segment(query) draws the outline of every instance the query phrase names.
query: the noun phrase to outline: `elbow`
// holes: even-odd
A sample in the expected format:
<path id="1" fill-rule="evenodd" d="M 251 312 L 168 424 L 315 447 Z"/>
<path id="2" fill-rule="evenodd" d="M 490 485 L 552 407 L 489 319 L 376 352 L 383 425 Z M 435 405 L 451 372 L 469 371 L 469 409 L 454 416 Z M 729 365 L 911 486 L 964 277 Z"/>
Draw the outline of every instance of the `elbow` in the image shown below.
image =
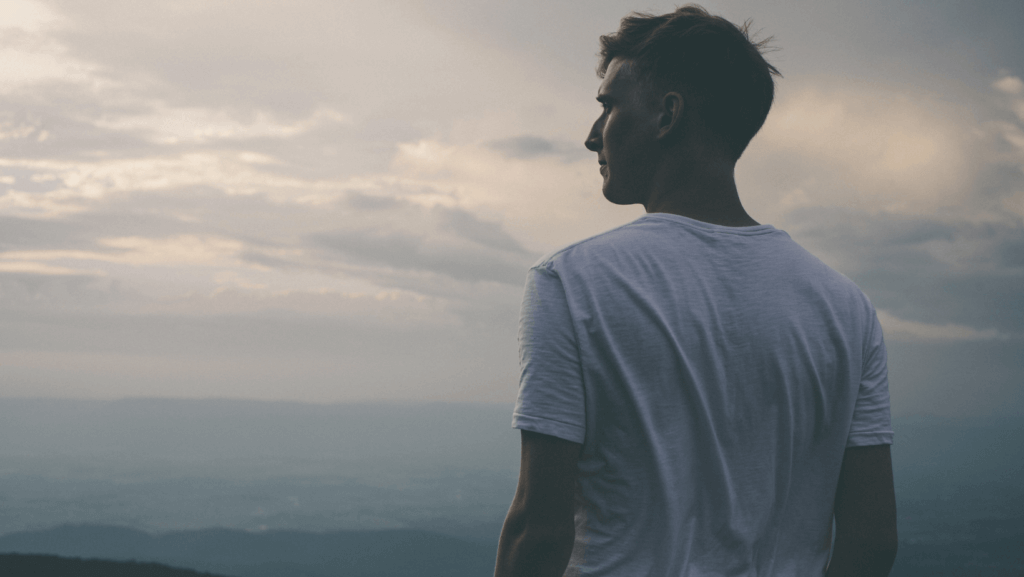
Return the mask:
<path id="1" fill-rule="evenodd" d="M 570 524 L 558 524 L 524 523 L 514 539 L 522 550 L 544 557 L 551 555 L 558 556 L 559 552 L 571 551 L 575 538 L 574 526 Z"/>
<path id="2" fill-rule="evenodd" d="M 896 559 L 898 548 L 898 539 L 895 531 L 876 530 L 853 535 L 841 532 L 837 533 L 835 544 L 827 575 L 833 577 L 853 575 L 862 576 L 883 576 L 888 575 Z"/>
<path id="3" fill-rule="evenodd" d="M 570 558 L 575 539 L 574 525 L 523 522 L 525 523 L 507 523 L 500 542 L 495 576 L 521 576 L 562 575 Z"/>
<path id="4" fill-rule="evenodd" d="M 519 543 L 539 546 L 556 545 L 572 548 L 575 538 L 575 522 L 572 514 L 556 517 L 545 515 L 532 514 L 524 508 L 518 507 L 514 504 L 506 519 L 502 537 Z"/>
<path id="5" fill-rule="evenodd" d="M 572 524 L 564 524 L 555 526 L 536 527 L 532 529 L 528 529 L 527 534 L 531 540 L 540 543 L 544 543 L 552 549 L 556 551 L 563 550 L 571 550 L 573 546 L 575 538 L 575 530 Z"/>
<path id="6" fill-rule="evenodd" d="M 827 575 L 844 575 L 881 576 L 888 575 L 896 559 L 898 548 L 898 541 L 894 538 L 879 536 L 873 538 L 866 538 L 851 542 L 842 543 L 837 539 L 830 570 L 832 564 L 836 565 L 834 573 L 830 571 Z"/>

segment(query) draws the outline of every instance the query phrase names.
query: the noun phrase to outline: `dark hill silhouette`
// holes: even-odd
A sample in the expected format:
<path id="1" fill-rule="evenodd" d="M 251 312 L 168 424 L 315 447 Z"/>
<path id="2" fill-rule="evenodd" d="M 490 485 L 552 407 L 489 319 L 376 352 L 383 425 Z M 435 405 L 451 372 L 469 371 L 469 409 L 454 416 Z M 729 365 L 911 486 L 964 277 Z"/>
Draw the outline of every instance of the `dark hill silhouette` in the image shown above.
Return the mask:
<path id="1" fill-rule="evenodd" d="M 310 532 L 290 531 L 268 531 L 256 533 L 225 529 L 173 532 L 156 535 L 121 527 L 78 525 L 39 531 L 21 532 L 0 536 L 0 552 L 35 553 L 67 556 L 156 562 L 193 569 L 243 577 L 276 577 L 282 575 L 298 577 L 323 577 L 341 575 L 348 577 L 465 577 L 491 574 L 494 566 L 495 546 L 468 542 L 436 533 L 414 530 Z"/>
<path id="2" fill-rule="evenodd" d="M 48 555 L 0 554 L 0 575 L 7 577 L 183 577 L 223 577 L 209 573 L 171 567 L 156 563 L 145 563 L 91 559 L 66 558 Z"/>

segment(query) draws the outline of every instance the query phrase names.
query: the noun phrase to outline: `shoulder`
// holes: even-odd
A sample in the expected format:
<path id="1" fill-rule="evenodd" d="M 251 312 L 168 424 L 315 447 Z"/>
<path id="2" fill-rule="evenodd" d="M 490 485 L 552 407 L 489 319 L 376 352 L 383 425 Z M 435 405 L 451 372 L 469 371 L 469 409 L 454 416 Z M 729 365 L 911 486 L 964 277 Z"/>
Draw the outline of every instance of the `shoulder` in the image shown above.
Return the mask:
<path id="1" fill-rule="evenodd" d="M 594 260 L 613 252 L 621 250 L 630 244 L 628 237 L 634 236 L 643 223 L 641 218 L 631 222 L 587 238 L 580 240 L 549 253 L 543 256 L 531 266 L 531 270 L 556 274 L 561 270 L 575 267 Z"/>
<path id="2" fill-rule="evenodd" d="M 867 298 L 857 284 L 851 279 L 799 245 L 793 241 L 794 246 L 807 255 L 805 258 L 809 262 L 809 267 L 816 272 L 815 277 L 831 286 L 836 290 L 848 293 L 852 296 L 859 299 Z"/>
<path id="3" fill-rule="evenodd" d="M 789 239 L 787 252 L 792 260 L 799 262 L 794 267 L 792 274 L 802 282 L 804 290 L 819 295 L 827 300 L 829 308 L 835 313 L 847 318 L 851 317 L 867 327 L 875 322 L 876 312 L 871 300 L 855 281 L 826 263 L 792 239 Z"/>

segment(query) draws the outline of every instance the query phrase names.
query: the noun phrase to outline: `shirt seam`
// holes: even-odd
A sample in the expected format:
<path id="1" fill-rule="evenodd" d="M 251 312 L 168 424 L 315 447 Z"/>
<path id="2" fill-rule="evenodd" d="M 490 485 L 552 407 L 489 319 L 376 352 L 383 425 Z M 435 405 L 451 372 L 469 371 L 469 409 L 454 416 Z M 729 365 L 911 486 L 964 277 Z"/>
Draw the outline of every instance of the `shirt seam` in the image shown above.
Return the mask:
<path id="1" fill-rule="evenodd" d="M 621 225 L 611 229 L 574 242 L 555 251 L 545 256 L 530 269 L 538 269 L 542 268 L 557 275 L 554 271 L 550 271 L 548 267 L 556 257 L 580 245 L 625 228 L 635 225 L 643 216 L 633 221 Z"/>
<path id="2" fill-rule="evenodd" d="M 571 442 L 578 443 L 582 445 L 585 439 L 586 431 L 586 427 L 544 417 L 538 417 L 517 412 L 512 414 L 516 420 L 513 429 L 524 430 L 554 436 Z M 543 425 L 549 425 L 555 430 L 547 429 Z M 530 425 L 542 425 L 542 426 L 532 426 Z"/>
<path id="3" fill-rule="evenodd" d="M 577 429 L 585 429 L 585 426 L 583 426 L 547 417 L 541 417 L 526 413 L 516 411 L 512 414 L 517 417 L 523 417 L 547 422 L 560 424 Z"/>
<path id="4" fill-rule="evenodd" d="M 679 224 L 688 228 L 719 234 L 729 234 L 741 236 L 755 236 L 777 232 L 781 232 L 780 230 L 771 225 L 767 224 L 756 225 L 752 227 L 729 227 L 722 225 L 717 225 L 700 221 L 679 215 L 669 215 L 668 213 L 647 213 L 636 220 L 652 219 Z M 680 217 L 679 219 L 672 217 L 674 216 Z"/>

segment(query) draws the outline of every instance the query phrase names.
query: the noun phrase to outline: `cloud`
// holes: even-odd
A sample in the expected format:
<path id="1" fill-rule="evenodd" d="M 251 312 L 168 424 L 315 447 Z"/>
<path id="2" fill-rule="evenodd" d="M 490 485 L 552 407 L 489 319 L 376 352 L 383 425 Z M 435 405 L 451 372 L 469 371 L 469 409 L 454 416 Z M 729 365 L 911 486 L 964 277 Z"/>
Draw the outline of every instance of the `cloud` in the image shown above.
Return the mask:
<path id="1" fill-rule="evenodd" d="M 240 242 L 224 238 L 185 235 L 176 237 L 163 239 L 132 237 L 99 238 L 95 243 L 110 250 L 106 252 L 99 252 L 83 250 L 41 250 L 9 251 L 0 253 L 0 258 L 9 261 L 83 260 L 109 262 L 118 264 L 171 266 L 178 265 L 203 265 L 214 264 L 237 254 L 243 246 Z"/>
<path id="2" fill-rule="evenodd" d="M 255 1 L 242 9 L 231 0 L 212 0 L 198 4 L 141 4 L 127 0 L 85 0 L 59 3 L 59 12 L 75 26 L 52 35 L 75 56 L 98 65 L 119 83 L 132 86 L 138 98 L 165 100 L 170 107 L 257 110 L 283 116 L 302 116 L 321 106 L 342 110 L 356 121 L 408 126 L 426 122 L 447 125 L 468 115 L 490 114 L 496 93 L 502 95 L 503 107 L 516 106 L 523 100 L 538 101 L 530 91 L 507 89 L 510 83 L 523 87 L 540 85 L 523 61 L 490 46 L 471 43 L 452 32 L 433 26 L 401 3 L 357 2 L 338 3 L 321 0 L 296 0 L 290 3 Z"/>
<path id="3" fill-rule="evenodd" d="M 143 195 L 109 194 L 89 200 L 86 209 L 71 217 L 47 218 L 7 216 L 0 219 L 0 260 L 26 274 L 42 265 L 65 267 L 67 273 L 99 270 L 134 289 L 166 300 L 182 293 L 211 294 L 234 288 L 268 298 L 272 295 L 297 292 L 352 294 L 379 294 L 397 290 L 405 294 L 440 300 L 463 318 L 484 318 L 488 309 L 502 310 L 508 302 L 516 304 L 523 274 L 539 254 L 527 250 L 498 223 L 465 209 L 424 200 L 436 197 L 455 199 L 420 182 L 391 178 L 364 178 L 323 186 L 321 194 L 308 191 L 284 201 L 263 193 L 237 195 L 212 187 L 154 189 Z M 281 307 L 292 301 L 275 300 Z"/>
<path id="4" fill-rule="evenodd" d="M 1018 184 L 1008 197 L 1003 199 L 1003 207 L 1024 220 L 1024 184 L 1019 177 L 1024 174 L 1024 81 L 1017 77 L 1007 75 L 993 83 L 992 87 L 999 92 L 1004 104 L 1017 117 L 1012 120 L 996 120 L 986 123 L 985 128 L 990 132 L 998 136 L 1008 146 L 998 151 L 994 158 L 996 162 L 1017 168 Z"/>
<path id="5" fill-rule="evenodd" d="M 39 131 L 39 128 L 30 124 L 19 124 L 9 121 L 0 121 L 0 140 L 19 139 L 27 138 L 35 134 L 37 139 L 46 140 L 43 135 L 43 131 Z"/>
<path id="6" fill-rule="evenodd" d="M 309 238 L 313 246 L 364 264 L 381 265 L 400 270 L 433 272 L 463 281 L 491 281 L 520 286 L 526 270 L 539 255 L 526 251 L 496 223 L 481 220 L 468 211 L 439 205 L 431 208 L 420 207 L 407 203 L 405 207 L 392 209 L 385 218 L 367 218 L 360 227 L 316 234 Z M 409 215 L 399 219 L 394 216 L 403 212 Z"/>
<path id="7" fill-rule="evenodd" d="M 912 91 L 904 87 L 818 80 L 781 87 L 778 100 L 765 125 L 738 166 L 752 207 L 775 218 L 789 209 L 806 206 L 837 206 L 861 210 L 897 212 L 907 214 L 937 214 L 969 203 L 972 192 L 971 184 L 984 157 L 984 137 L 963 111 L 922 91 Z"/>
<path id="8" fill-rule="evenodd" d="M 224 270 L 244 265 L 240 255 L 244 244 L 236 240 L 206 235 L 181 235 L 167 238 L 127 237 L 99 238 L 90 243 L 95 248 L 87 249 L 12 250 L 0 252 L 0 273 L 17 273 L 24 277 L 34 275 L 75 277 L 107 277 L 119 280 L 133 279 L 133 289 L 149 284 L 147 291 L 154 295 L 179 291 L 191 285 L 192 290 L 203 284 L 202 277 L 217 273 L 205 273 L 203 269 Z M 79 304 L 94 301 L 92 293 L 77 291 L 78 296 L 87 296 L 85 302 L 68 294 L 63 306 L 74 308 Z M 12 295 L 0 293 L 0 298 L 12 299 Z M 43 285 L 34 282 L 35 290 L 39 290 Z M 175 271 L 169 280 L 168 271 Z"/>
<path id="9" fill-rule="evenodd" d="M 555 153 L 555 145 L 550 141 L 541 137 L 531 136 L 520 136 L 496 140 L 486 143 L 486 146 L 510 158 L 524 159 L 550 155 Z"/>
<path id="10" fill-rule="evenodd" d="M 1009 335 L 996 329 L 976 329 L 968 326 L 950 323 L 939 325 L 912 321 L 899 318 L 884 310 L 878 309 L 877 313 L 879 320 L 886 335 L 901 339 L 906 339 L 924 341 L 940 341 L 944 342 L 1004 340 L 1010 338 Z"/>
<path id="11" fill-rule="evenodd" d="M 1024 81 L 1017 77 L 1011 75 L 1007 75 L 993 82 L 993 88 L 1010 95 L 1020 95 L 1024 94 Z"/>
<path id="12" fill-rule="evenodd" d="M 601 196 L 600 179 L 596 158 L 568 160 L 551 155 L 522 158 L 511 158 L 487 146 L 446 144 L 435 139 L 400 144 L 392 169 L 407 179 L 418 181 L 431 190 L 446 191 L 451 202 L 474 213 L 499 217 L 506 230 L 529 250 L 536 253 L 547 252 L 630 221 L 642 214 L 642 207 L 624 208 L 610 204 Z"/>
<path id="13" fill-rule="evenodd" d="M 0 94 L 8 94 L 47 82 L 69 82 L 96 87 L 100 79 L 96 77 L 97 67 L 92 63 L 73 57 L 64 45 L 54 39 L 53 34 L 69 26 L 67 19 L 43 3 L 26 0 L 6 0 L 0 15 L 0 69 L 3 73 L 0 77 Z"/>
<path id="14" fill-rule="evenodd" d="M 1014 334 L 1024 321 L 1020 287 L 1024 269 L 1019 256 L 1024 238 L 1024 138 L 1008 98 L 1017 84 L 1004 78 L 995 83 L 995 108 L 988 112 L 999 120 L 977 119 L 965 102 L 941 101 L 924 91 L 884 85 L 851 86 L 835 81 L 816 81 L 781 92 L 779 105 L 739 166 L 740 193 L 754 217 L 781 227 L 828 264 L 852 278 L 888 316 L 899 338 L 930 342 L 998 338 Z"/>
<path id="15" fill-rule="evenodd" d="M 91 275 L 103 276 L 103 271 L 85 270 L 65 267 L 55 266 L 14 257 L 13 260 L 5 260 L 4 255 L 0 255 L 0 273 L 26 273 L 36 275 L 53 275 L 68 276 Z"/>
<path id="16" fill-rule="evenodd" d="M 307 132 L 327 123 L 344 123 L 349 120 L 346 116 L 332 109 L 323 107 L 316 110 L 306 118 L 292 123 L 279 122 L 271 113 L 257 111 L 248 118 L 240 118 L 223 110 L 214 110 L 196 107 L 170 107 L 160 101 L 151 105 L 151 110 L 143 115 L 119 116 L 107 116 L 96 121 L 96 126 L 108 130 L 143 133 L 153 142 L 161 144 L 176 144 L 184 142 L 202 143 L 220 140 L 245 140 L 263 138 L 290 138 Z"/>
<path id="17" fill-rule="evenodd" d="M 93 161 L 78 161 L 21 159 L 0 159 L 0 169 L 27 171 L 33 173 L 33 183 L 53 182 L 44 192 L 31 192 L 12 187 L 0 196 L 0 214 L 46 217 L 58 216 L 85 211 L 110 195 L 131 195 L 156 191 L 205 186 L 217 187 L 231 194 L 254 194 L 258 192 L 273 195 L 284 200 L 295 199 L 297 190 L 307 194 L 320 188 L 321 184 L 262 170 L 261 165 L 273 162 L 267 156 L 246 151 L 210 151 L 148 157 Z M 16 186 L 22 189 L 20 178 Z"/>
<path id="18" fill-rule="evenodd" d="M 566 162 L 593 159 L 595 154 L 585 149 L 581 142 L 577 143 L 534 136 L 525 135 L 492 140 L 484 143 L 485 147 L 496 152 L 509 159 L 516 159 L 525 160 L 543 157 L 552 157 L 559 158 Z"/>
<path id="19" fill-rule="evenodd" d="M 59 15 L 43 3 L 29 0 L 5 0 L 4 10 L 0 12 L 0 30 L 10 33 L 11 29 L 32 33 L 53 27 L 62 23 Z"/>
<path id="20" fill-rule="evenodd" d="M 60 47 L 48 47 L 43 48 L 27 49 L 19 47 L 0 47 L 0 69 L 4 70 L 4 74 L 0 76 L 0 94 L 9 93 L 37 84 L 49 81 L 68 81 L 78 83 L 90 83 L 94 81 L 93 73 L 96 69 L 92 65 L 66 57 Z"/>
<path id="21" fill-rule="evenodd" d="M 232 264 L 243 245 L 238 240 L 206 236 L 185 235 L 171 238 L 157 239 L 138 237 L 125 237 L 101 238 L 96 242 L 100 245 L 116 251 L 112 254 L 98 255 L 100 260 L 135 265 L 151 265 L 168 266 L 183 265 L 202 266 Z"/>
<path id="22" fill-rule="evenodd" d="M 312 241 L 320 247 L 340 253 L 361 263 L 382 265 L 404 270 L 428 271 L 447 275 L 459 280 L 477 281 L 486 280 L 512 284 L 521 284 L 524 272 L 529 265 L 526 259 L 515 259 L 492 254 L 467 244 L 396 232 L 382 232 L 374 230 L 363 230 L 313 236 Z"/>
<path id="23" fill-rule="evenodd" d="M 502 229 L 499 223 L 484 221 L 467 211 L 459 208 L 435 207 L 434 211 L 439 219 L 439 224 L 441 228 L 455 233 L 461 237 L 486 247 L 502 251 L 517 253 L 527 256 L 533 255 L 525 250 L 518 241 Z"/>
<path id="24" fill-rule="evenodd" d="M 1024 308 L 1021 297 L 1021 281 L 1024 277 L 1024 263 L 1015 256 L 1024 242 L 1024 224 L 1008 220 L 989 222 L 951 221 L 934 217 L 839 209 L 811 208 L 791 212 L 786 229 L 794 239 L 828 264 L 852 279 L 866 292 L 878 308 L 896 316 L 940 326 L 950 323 L 969 326 L 980 323 L 1008 334 L 1016 333 L 1024 323 Z"/>
<path id="25" fill-rule="evenodd" d="M 249 2 L 243 11 L 234 0 L 156 3 L 100 0 L 11 2 L 0 13 L 0 61 L 11 73 L 0 81 L 0 303 L 6 391 L 61 391 L 65 394 L 183 394 L 338 400 L 357 398 L 454 398 L 467 391 L 491 400 L 514 396 L 516 320 L 524 272 L 538 255 L 634 219 L 643 209 L 612 206 L 602 198 L 596 160 L 581 144 L 599 108 L 593 102 L 596 37 L 613 29 L 625 10 L 615 2 L 599 2 L 584 14 L 572 6 L 535 3 L 530 11 L 476 2 Z M 1024 234 L 1024 148 L 1019 70 L 981 79 L 980 65 L 967 74 L 947 47 L 889 60 L 890 69 L 847 49 L 871 30 L 871 54 L 890 54 L 899 46 L 880 41 L 876 10 L 817 7 L 798 15 L 741 2 L 727 16 L 752 16 L 781 38 L 783 72 L 776 109 L 739 166 L 741 194 L 755 218 L 777 225 L 861 285 L 880 309 L 897 347 L 1012 346 L 1024 320 L 1020 288 Z"/>

